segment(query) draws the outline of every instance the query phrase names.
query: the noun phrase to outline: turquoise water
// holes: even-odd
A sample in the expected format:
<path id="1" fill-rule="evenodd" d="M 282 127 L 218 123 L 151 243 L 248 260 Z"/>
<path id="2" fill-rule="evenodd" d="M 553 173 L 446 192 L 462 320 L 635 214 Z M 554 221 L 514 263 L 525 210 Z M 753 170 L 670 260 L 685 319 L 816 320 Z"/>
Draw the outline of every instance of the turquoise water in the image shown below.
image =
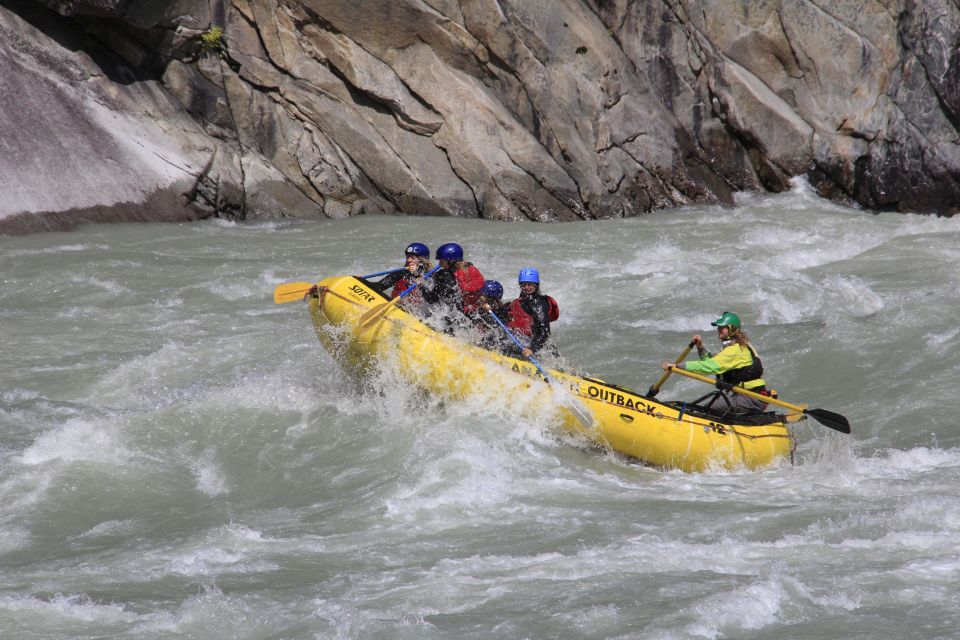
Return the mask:
<path id="1" fill-rule="evenodd" d="M 85 226 L 74 232 L 0 238 L 0 328 L 4 360 L 0 383 L 0 638 L 957 638 L 960 444 L 955 386 L 960 376 L 960 220 L 861 212 L 821 201 L 801 185 L 787 195 L 742 197 L 735 209 L 691 208 L 624 220 L 544 226 L 430 218 L 366 217 L 346 221 Z M 659 362 L 677 356 L 695 331 L 712 340 L 709 322 L 725 308 L 739 312 L 782 399 L 842 413 L 854 427 L 849 438 L 809 421 L 798 426 L 796 459 L 768 470 L 689 474 L 654 470 L 569 440 L 545 422 L 527 423 L 479 401 L 443 405 L 385 377 L 368 393 L 356 390 L 317 343 L 302 304 L 273 305 L 272 290 L 278 283 L 390 269 L 410 242 L 460 242 L 487 277 L 500 279 L 513 297 L 517 269 L 536 265 L 563 312 L 553 331 L 566 363 L 613 382 L 644 390 L 660 376 Z M 691 398 L 706 392 L 697 382 L 670 379 L 660 397 Z"/>

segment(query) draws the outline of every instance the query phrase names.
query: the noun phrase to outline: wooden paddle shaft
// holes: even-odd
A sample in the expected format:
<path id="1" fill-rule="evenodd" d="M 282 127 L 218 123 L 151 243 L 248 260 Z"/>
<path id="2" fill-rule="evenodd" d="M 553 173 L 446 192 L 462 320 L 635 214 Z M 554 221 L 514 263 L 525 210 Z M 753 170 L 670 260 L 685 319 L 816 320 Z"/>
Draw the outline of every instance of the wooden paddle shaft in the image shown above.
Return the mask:
<path id="1" fill-rule="evenodd" d="M 669 370 L 662 375 L 655 385 L 652 386 L 649 392 L 657 392 L 666 381 L 670 377 L 672 370 Z M 683 362 L 690 352 L 695 344 L 695 342 L 691 341 L 684 351 L 681 353 L 675 361 L 676 364 Z"/>
<path id="2" fill-rule="evenodd" d="M 806 413 L 806 407 L 785 402 L 775 398 L 750 391 L 741 387 L 735 386 L 730 386 L 731 390 L 742 395 L 758 400 L 762 402 L 777 405 L 801 413 Z M 712 385 L 716 384 L 716 380 L 712 378 L 688 371 L 679 367 L 671 367 L 671 371 L 675 371 L 683 375 Z"/>

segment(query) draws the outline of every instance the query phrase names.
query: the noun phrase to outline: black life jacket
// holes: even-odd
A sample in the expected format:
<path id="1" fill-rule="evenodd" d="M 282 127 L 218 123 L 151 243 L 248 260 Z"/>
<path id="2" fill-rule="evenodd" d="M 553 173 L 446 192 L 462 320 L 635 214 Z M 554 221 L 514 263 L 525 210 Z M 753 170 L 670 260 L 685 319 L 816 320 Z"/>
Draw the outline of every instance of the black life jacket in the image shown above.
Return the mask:
<path id="1" fill-rule="evenodd" d="M 749 350 L 753 359 L 752 364 L 747 366 L 725 372 L 719 376 L 721 381 L 734 385 L 738 385 L 763 377 L 763 368 L 761 360 L 751 345 L 747 344 Z"/>

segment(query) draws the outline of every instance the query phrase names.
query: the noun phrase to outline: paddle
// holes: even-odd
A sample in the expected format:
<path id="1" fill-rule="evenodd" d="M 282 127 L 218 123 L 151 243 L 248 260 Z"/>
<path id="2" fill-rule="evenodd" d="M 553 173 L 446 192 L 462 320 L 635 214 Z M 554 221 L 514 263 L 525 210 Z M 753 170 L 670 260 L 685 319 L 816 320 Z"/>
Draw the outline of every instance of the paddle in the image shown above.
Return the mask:
<path id="1" fill-rule="evenodd" d="M 593 426 L 593 421 L 592 416 L 587 413 L 585 409 L 573 403 L 574 398 L 565 398 L 563 403 L 567 406 L 582 425 L 589 428 Z M 488 311 L 489 314 L 509 337 L 517 347 L 522 352 L 524 348 L 517 338 L 493 311 Z M 538 361 L 532 356 L 525 356 L 537 369 L 548 385 L 551 381 Z"/>
<path id="2" fill-rule="evenodd" d="M 522 352 L 525 348 L 516 337 L 502 321 L 493 311 L 488 311 L 489 314 L 518 348 Z M 534 365 L 547 383 L 551 381 L 537 360 L 532 356 L 526 356 L 530 362 Z"/>
<path id="3" fill-rule="evenodd" d="M 362 279 L 367 279 L 379 276 L 391 274 L 407 270 L 404 266 L 400 268 L 394 269 L 379 272 L 362 276 L 359 277 Z"/>
<path id="4" fill-rule="evenodd" d="M 275 304 L 282 304 L 298 300 L 302 300 L 306 294 L 314 285 L 308 282 L 291 282 L 281 284 L 276 287 L 274 291 L 274 300 Z"/>
<path id="5" fill-rule="evenodd" d="M 379 320 L 395 305 L 404 297 L 415 289 L 427 278 L 431 277 L 435 272 L 441 268 L 439 264 L 424 275 L 423 279 L 413 284 L 389 302 L 376 306 L 372 308 L 361 316 L 359 323 L 359 327 L 363 329 L 367 328 L 371 325 Z"/>
<path id="6" fill-rule="evenodd" d="M 683 375 L 718 387 L 723 390 L 730 390 L 762 402 L 777 405 L 810 416 L 825 426 L 845 434 L 849 434 L 851 430 L 848 420 L 842 415 L 822 409 L 807 409 L 802 406 L 791 404 L 772 397 L 762 395 L 728 383 L 719 382 L 714 379 L 674 366 L 670 368 Z"/>
<path id="7" fill-rule="evenodd" d="M 312 283 L 304 282 L 291 282 L 278 285 L 274 291 L 274 301 L 277 305 L 302 299 L 313 285 Z M 383 275 L 387 275 L 406 270 L 405 268 L 398 268 L 361 276 L 362 280 Z"/>
<path id="8" fill-rule="evenodd" d="M 656 396 L 660 389 L 660 388 L 666 381 L 672 373 L 672 367 L 671 370 L 666 371 L 656 383 L 650 387 L 646 396 L 652 398 Z M 684 351 L 681 353 L 675 361 L 676 365 L 684 361 L 687 356 L 695 345 L 695 341 L 691 341 Z"/>

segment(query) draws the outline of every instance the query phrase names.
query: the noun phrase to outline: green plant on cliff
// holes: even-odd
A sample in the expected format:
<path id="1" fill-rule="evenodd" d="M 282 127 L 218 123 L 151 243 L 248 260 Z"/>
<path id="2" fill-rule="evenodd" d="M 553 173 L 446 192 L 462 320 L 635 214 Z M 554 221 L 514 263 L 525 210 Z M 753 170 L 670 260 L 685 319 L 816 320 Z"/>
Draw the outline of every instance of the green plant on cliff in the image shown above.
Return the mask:
<path id="1" fill-rule="evenodd" d="M 204 52 L 219 55 L 223 54 L 225 45 L 224 38 L 224 30 L 220 27 L 215 25 L 210 27 L 201 34 L 201 45 Z"/>

